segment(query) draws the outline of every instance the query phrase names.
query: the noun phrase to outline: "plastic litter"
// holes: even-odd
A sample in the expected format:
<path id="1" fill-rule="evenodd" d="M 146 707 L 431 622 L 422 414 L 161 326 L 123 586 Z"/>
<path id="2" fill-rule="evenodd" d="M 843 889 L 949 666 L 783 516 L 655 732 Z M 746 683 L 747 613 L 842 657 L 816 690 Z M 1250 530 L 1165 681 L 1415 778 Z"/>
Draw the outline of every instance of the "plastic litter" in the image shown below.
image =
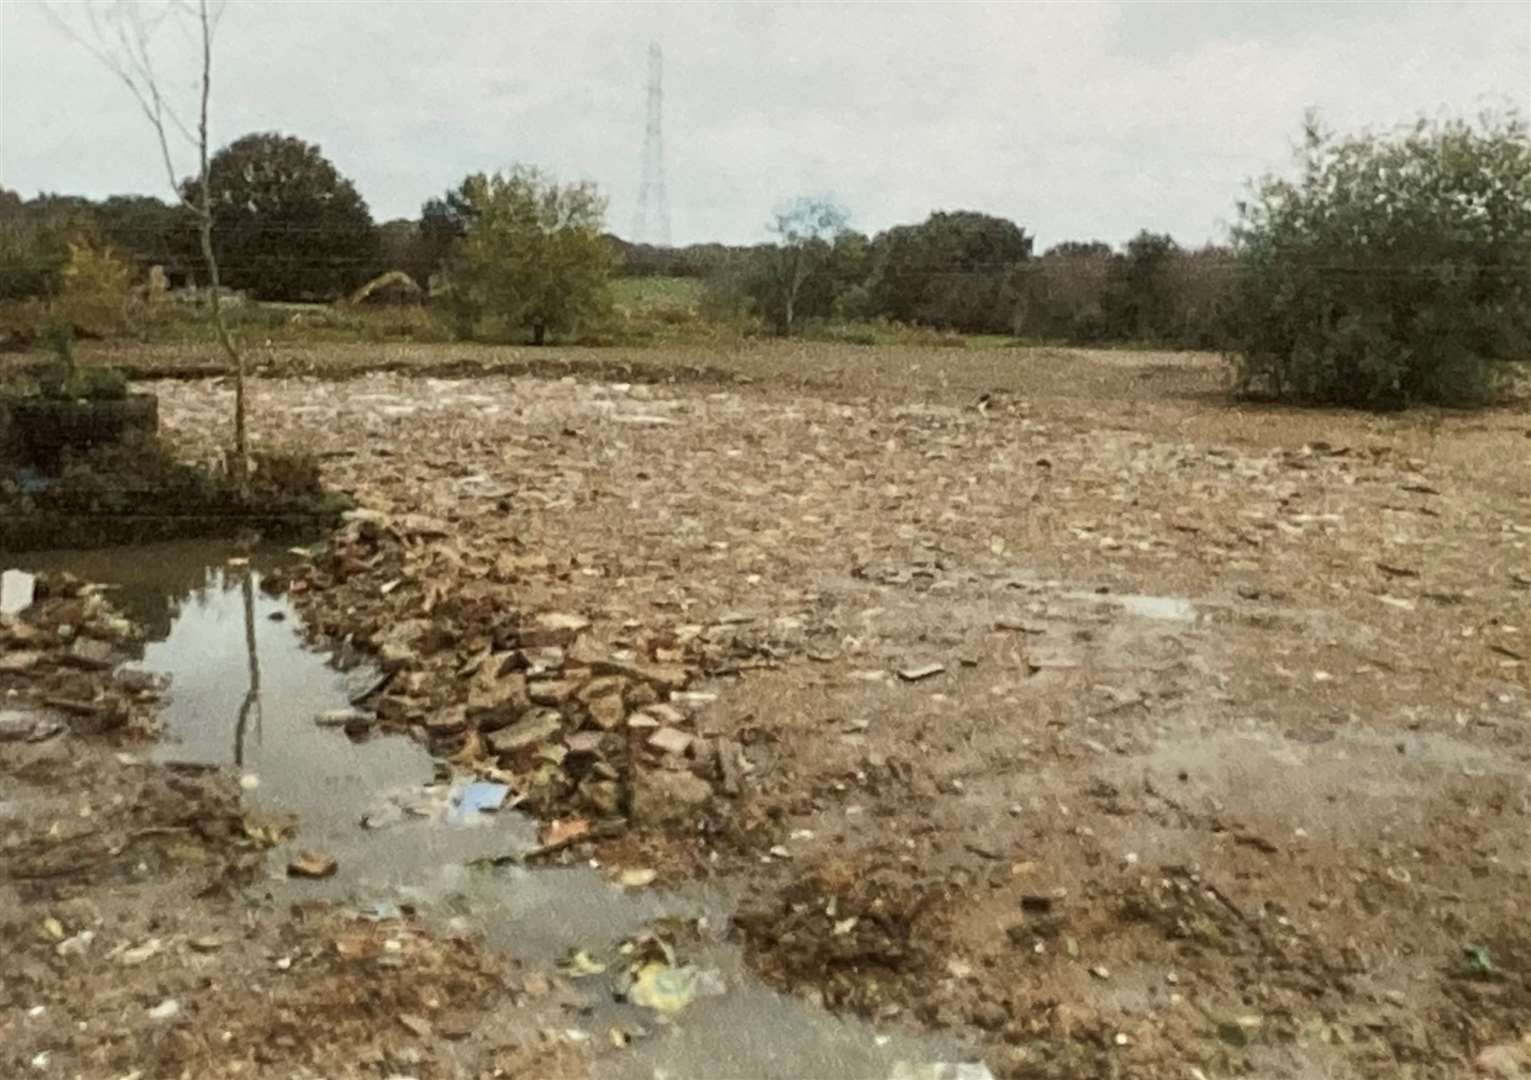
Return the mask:
<path id="1" fill-rule="evenodd" d="M 4 614 L 20 614 L 32 607 L 32 600 L 37 594 L 37 578 L 23 570 L 6 570 L 0 577 L 0 617 Z"/>
<path id="2" fill-rule="evenodd" d="M 446 817 L 450 824 L 472 824 L 477 822 L 482 815 L 496 813 L 505 806 L 510 790 L 506 784 L 483 781 L 474 781 L 455 788 L 449 797 L 449 806 Z"/>
<path id="3" fill-rule="evenodd" d="M 20 570 L 9 569 L 0 574 L 0 616 L 8 616 L 17 615 L 32 605 L 35 597 L 35 576 Z"/>
<path id="4" fill-rule="evenodd" d="M 690 965 L 676 967 L 655 960 L 639 968 L 626 992 L 627 999 L 634 1004 L 667 1014 L 679 1012 L 700 996 L 719 996 L 727 991 L 720 972 L 710 969 L 700 969 Z"/>

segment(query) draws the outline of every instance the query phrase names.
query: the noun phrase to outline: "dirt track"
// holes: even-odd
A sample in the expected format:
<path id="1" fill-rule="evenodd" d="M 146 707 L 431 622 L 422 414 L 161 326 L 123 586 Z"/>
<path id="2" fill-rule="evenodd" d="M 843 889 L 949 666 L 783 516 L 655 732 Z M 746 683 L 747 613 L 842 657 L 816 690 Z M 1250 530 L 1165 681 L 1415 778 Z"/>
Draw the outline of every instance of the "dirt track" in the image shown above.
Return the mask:
<path id="1" fill-rule="evenodd" d="M 327 478 L 389 521 L 416 514 L 436 524 L 392 562 L 358 563 L 302 598 L 317 624 L 339 635 L 354 620 L 398 622 L 453 601 L 578 613 L 598 642 L 688 664 L 697 677 L 688 731 L 741 748 L 740 788 L 594 849 L 606 861 L 647 862 L 671 880 L 706 875 L 740 897 L 734 936 L 774 985 L 887 1024 L 972 1030 L 996 1076 L 1457 1077 L 1531 1034 L 1531 937 L 1522 902 L 1531 881 L 1531 415 L 1370 418 L 1229 408 L 1216 395 L 1218 371 L 1204 358 L 1113 353 L 989 353 L 811 348 L 743 351 L 716 364 L 751 383 L 620 384 L 527 378 L 438 379 L 378 373 L 341 383 L 295 378 L 257 381 L 251 411 L 263 440 L 307 444 L 324 457 Z M 211 452 L 229 393 L 205 381 L 157 383 L 165 426 L 192 452 Z M 420 667 L 418 697 L 436 707 L 455 700 L 453 643 Z M 777 373 L 807 365 L 814 385 L 780 385 Z"/>

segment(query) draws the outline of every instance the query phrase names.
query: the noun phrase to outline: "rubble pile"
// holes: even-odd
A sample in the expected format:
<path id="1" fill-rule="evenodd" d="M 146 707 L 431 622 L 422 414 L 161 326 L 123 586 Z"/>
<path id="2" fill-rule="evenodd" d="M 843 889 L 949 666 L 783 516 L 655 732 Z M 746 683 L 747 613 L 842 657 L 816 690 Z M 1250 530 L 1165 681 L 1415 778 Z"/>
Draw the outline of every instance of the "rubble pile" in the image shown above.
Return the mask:
<path id="1" fill-rule="evenodd" d="M 713 695 L 686 689 L 698 677 L 718 636 L 697 635 L 685 645 L 673 635 L 643 634 L 601 642 L 589 619 L 577 613 L 511 606 L 524 574 L 547 567 L 547 559 L 468 551 L 447 539 L 456 529 L 424 515 L 357 510 L 320 551 L 294 569 L 288 588 L 315 634 L 373 659 L 383 676 L 354 702 L 373 712 L 381 726 L 407 729 L 437 756 L 513 786 L 521 804 L 543 815 L 577 813 L 601 820 L 641 817 L 653 822 L 679 819 L 704 807 L 717 792 L 735 796 L 750 765 L 736 742 L 706 734 L 697 721 Z"/>
<path id="2" fill-rule="evenodd" d="M 119 668 L 119 664 L 130 657 L 139 644 L 139 632 L 111 606 L 102 587 L 62 574 L 48 576 L 6 571 L 4 614 L 0 614 L 0 696 L 51 710 L 68 718 L 70 727 L 83 734 L 122 731 L 144 734 L 150 729 L 153 706 L 163 689 L 158 679 L 145 672 Z"/>

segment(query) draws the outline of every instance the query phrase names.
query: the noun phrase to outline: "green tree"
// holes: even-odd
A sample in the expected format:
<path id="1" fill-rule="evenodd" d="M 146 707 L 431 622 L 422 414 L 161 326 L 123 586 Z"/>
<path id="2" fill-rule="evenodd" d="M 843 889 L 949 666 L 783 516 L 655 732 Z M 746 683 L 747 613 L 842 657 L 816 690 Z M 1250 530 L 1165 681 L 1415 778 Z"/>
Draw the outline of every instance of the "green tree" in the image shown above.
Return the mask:
<path id="1" fill-rule="evenodd" d="M 1023 298 L 1023 268 L 1032 253 L 1033 238 L 1012 221 L 973 211 L 935 212 L 922 224 L 894 227 L 874 240 L 874 268 L 869 287 L 872 307 L 879 314 L 901 321 L 972 332 L 1012 330 Z"/>
<path id="2" fill-rule="evenodd" d="M 25 201 L 15 192 L 0 188 L 0 300 L 18 300 L 56 295 L 62 284 L 62 272 L 69 261 L 71 244 L 93 241 L 98 238 L 90 201 L 84 199 L 44 194 Z"/>
<path id="3" fill-rule="evenodd" d="M 152 196 L 132 195 L 113 195 L 96 204 L 92 210 L 101 239 L 115 249 L 128 256 L 141 272 L 154 265 L 162 266 L 175 277 L 184 277 L 198 258 L 195 215 L 180 205 L 172 205 Z"/>
<path id="4" fill-rule="evenodd" d="M 1172 271 L 1182 253 L 1179 244 L 1169 235 L 1142 230 L 1127 243 L 1124 254 L 1112 261 L 1108 275 L 1105 318 L 1111 335 L 1119 339 L 1146 342 L 1170 342 L 1178 320 L 1177 276 Z"/>
<path id="5" fill-rule="evenodd" d="M 419 230 L 418 268 L 424 271 L 424 277 L 416 277 L 422 288 L 429 288 L 429 278 L 443 270 L 455 247 L 467 234 L 474 212 L 469 199 L 469 185 L 473 178 L 469 177 L 458 188 L 448 191 L 440 198 L 428 200 L 422 207 Z"/>
<path id="6" fill-rule="evenodd" d="M 1195 250 L 1181 250 L 1167 269 L 1169 281 L 1168 294 L 1174 298 L 1173 322 L 1168 331 L 1167 343 L 1183 348 L 1207 350 L 1222 348 L 1227 340 L 1227 326 L 1235 310 L 1238 267 L 1232 250 L 1214 244 Z"/>
<path id="7" fill-rule="evenodd" d="M 419 221 L 401 218 L 388 221 L 377 227 L 377 258 L 375 266 L 376 272 L 402 271 L 423 288 L 427 287 L 429 278 L 435 267 L 426 250 Z"/>
<path id="8" fill-rule="evenodd" d="M 590 183 L 561 184 L 536 169 L 518 166 L 507 173 L 470 175 L 461 188 L 465 234 L 456 244 L 446 270 L 450 301 L 466 329 L 487 317 L 530 330 L 534 344 L 543 345 L 548 333 L 564 333 L 609 311 L 608 281 L 616 258 L 601 233 L 606 203 Z"/>
<path id="9" fill-rule="evenodd" d="M 1420 122 L 1391 134 L 1336 137 L 1308 116 L 1296 180 L 1267 177 L 1256 185 L 1233 234 L 1240 274 L 1230 320 L 1229 354 L 1242 389 L 1306 403 L 1393 408 L 1425 403 L 1464 405 L 1491 401 L 1508 374 L 1505 362 L 1531 356 L 1531 143 L 1523 117 L 1514 113 L 1482 115 L 1477 121 Z"/>
<path id="10" fill-rule="evenodd" d="M 215 253 L 227 286 L 246 290 L 259 299 L 328 300 L 345 293 L 367 279 L 376 264 L 377 239 L 369 209 L 351 181 L 342 176 L 315 145 L 276 132 L 246 135 L 216 153 L 209 164 L 209 179 Z M 189 197 L 194 185 L 189 180 L 184 187 Z"/>
<path id="11" fill-rule="evenodd" d="M 769 226 L 776 242 L 757 250 L 749 286 L 758 311 L 780 336 L 790 336 L 801 317 L 800 302 L 805 286 L 831 262 L 838 238 L 847 231 L 848 211 L 828 197 L 804 197 L 794 199 L 777 209 Z"/>
<path id="12" fill-rule="evenodd" d="M 1055 245 L 1028 266 L 1024 299 L 1016 329 L 1032 337 L 1083 343 L 1097 342 L 1107 335 L 1106 300 L 1110 270 L 1116 257 L 1109 245 L 1099 241 L 1083 242 L 1068 241 Z"/>

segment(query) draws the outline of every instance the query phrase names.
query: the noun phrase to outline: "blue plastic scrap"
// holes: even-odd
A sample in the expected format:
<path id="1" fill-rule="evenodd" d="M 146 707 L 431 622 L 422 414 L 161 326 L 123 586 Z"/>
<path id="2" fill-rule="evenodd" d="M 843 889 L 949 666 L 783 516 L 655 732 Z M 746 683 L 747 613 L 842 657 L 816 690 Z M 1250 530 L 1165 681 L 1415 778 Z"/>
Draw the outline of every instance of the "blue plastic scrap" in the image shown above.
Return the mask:
<path id="1" fill-rule="evenodd" d="M 509 795 L 510 789 L 506 784 L 484 781 L 477 781 L 466 784 L 455 790 L 450 797 L 450 805 L 447 817 L 452 823 L 463 823 L 471 821 L 481 814 L 497 812 L 503 807 Z"/>

